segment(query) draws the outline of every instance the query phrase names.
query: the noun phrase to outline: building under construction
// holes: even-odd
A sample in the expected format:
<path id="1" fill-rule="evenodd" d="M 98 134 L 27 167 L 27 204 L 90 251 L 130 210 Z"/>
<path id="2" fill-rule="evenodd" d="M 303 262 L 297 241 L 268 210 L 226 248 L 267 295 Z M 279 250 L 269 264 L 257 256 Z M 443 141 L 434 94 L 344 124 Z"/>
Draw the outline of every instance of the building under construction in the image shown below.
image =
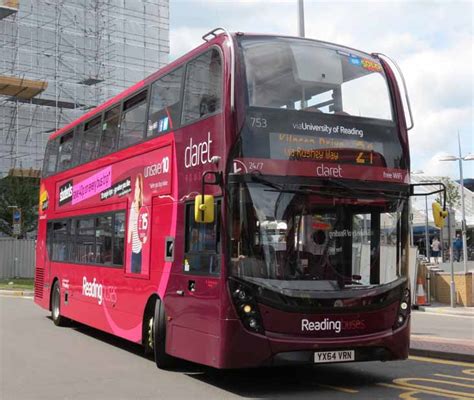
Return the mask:
<path id="1" fill-rule="evenodd" d="M 0 178 L 13 169 L 41 169 L 46 140 L 51 133 L 160 68 L 168 62 L 169 48 L 169 0 L 0 0 Z"/>

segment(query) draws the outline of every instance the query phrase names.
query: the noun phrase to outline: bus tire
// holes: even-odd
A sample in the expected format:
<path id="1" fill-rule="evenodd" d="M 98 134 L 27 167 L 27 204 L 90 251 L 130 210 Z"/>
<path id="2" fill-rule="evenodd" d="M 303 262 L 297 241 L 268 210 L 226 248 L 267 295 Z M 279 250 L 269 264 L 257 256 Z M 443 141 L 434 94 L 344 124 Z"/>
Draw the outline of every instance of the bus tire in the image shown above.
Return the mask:
<path id="1" fill-rule="evenodd" d="M 53 321 L 56 326 L 67 326 L 67 319 L 61 315 L 60 310 L 60 300 L 61 298 L 59 282 L 58 283 L 57 279 L 53 285 L 51 299 L 51 317 Z"/>
<path id="2" fill-rule="evenodd" d="M 165 349 L 166 343 L 166 317 L 164 307 L 164 305 L 160 299 L 156 299 L 153 322 L 153 346 L 154 356 L 155 362 L 158 368 L 163 369 L 171 368 L 176 365 L 176 359 L 166 353 Z"/>

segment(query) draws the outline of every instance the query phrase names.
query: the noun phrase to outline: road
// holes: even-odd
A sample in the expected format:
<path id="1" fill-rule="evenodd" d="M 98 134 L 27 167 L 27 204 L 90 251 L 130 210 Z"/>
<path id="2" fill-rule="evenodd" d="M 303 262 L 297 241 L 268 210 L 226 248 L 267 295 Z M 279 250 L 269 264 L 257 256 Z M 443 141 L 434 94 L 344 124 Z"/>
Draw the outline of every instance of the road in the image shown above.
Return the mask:
<path id="1" fill-rule="evenodd" d="M 36 306 L 31 299 L 0 297 L 0 396 L 1 400 L 58 399 L 84 400 L 99 399 L 242 399 L 264 398 L 293 399 L 413 399 L 474 398 L 474 364 L 413 357 L 406 361 L 386 363 L 377 362 L 311 366 L 307 367 L 272 368 L 232 371 L 219 371 L 185 363 L 179 370 L 163 371 L 156 368 L 154 362 L 142 356 L 141 347 L 78 324 L 65 328 L 55 327 L 45 311 Z"/>

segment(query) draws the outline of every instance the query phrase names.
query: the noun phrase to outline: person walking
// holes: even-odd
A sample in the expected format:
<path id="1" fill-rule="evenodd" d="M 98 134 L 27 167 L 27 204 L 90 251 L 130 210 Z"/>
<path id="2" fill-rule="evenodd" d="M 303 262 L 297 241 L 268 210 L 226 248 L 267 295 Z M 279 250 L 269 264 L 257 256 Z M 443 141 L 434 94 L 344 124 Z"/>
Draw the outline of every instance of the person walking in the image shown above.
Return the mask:
<path id="1" fill-rule="evenodd" d="M 463 248 L 463 243 L 460 234 L 457 234 L 455 239 L 453 241 L 453 249 L 454 261 L 459 262 L 461 261 L 461 256 Z"/>
<path id="2" fill-rule="evenodd" d="M 434 263 L 437 264 L 438 264 L 438 258 L 440 253 L 441 247 L 441 243 L 436 236 L 431 243 L 432 255 L 434 258 Z"/>

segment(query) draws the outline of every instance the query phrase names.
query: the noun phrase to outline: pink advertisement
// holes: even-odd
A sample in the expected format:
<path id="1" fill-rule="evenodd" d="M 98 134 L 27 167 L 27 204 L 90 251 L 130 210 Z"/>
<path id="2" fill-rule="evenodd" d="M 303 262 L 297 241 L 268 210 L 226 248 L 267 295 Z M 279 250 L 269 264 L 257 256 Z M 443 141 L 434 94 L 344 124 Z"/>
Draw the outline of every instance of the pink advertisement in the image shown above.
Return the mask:
<path id="1" fill-rule="evenodd" d="M 112 180 L 112 168 L 113 167 L 109 166 L 88 178 L 78 183 L 73 185 L 72 206 L 110 187 Z"/>

